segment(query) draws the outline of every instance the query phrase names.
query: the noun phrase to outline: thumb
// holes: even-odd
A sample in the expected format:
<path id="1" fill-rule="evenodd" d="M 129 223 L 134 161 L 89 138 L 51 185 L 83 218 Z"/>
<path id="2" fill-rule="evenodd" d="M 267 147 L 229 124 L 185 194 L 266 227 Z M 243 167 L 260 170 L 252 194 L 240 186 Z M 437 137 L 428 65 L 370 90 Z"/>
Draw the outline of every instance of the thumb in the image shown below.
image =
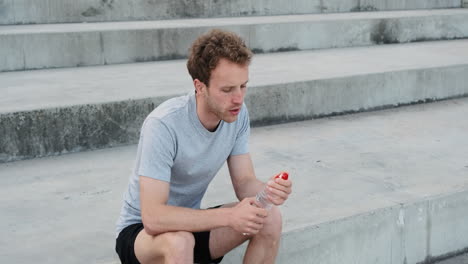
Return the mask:
<path id="1" fill-rule="evenodd" d="M 249 205 L 257 207 L 260 207 L 258 201 L 257 203 L 256 197 L 249 197 L 244 200 L 249 204 Z"/>

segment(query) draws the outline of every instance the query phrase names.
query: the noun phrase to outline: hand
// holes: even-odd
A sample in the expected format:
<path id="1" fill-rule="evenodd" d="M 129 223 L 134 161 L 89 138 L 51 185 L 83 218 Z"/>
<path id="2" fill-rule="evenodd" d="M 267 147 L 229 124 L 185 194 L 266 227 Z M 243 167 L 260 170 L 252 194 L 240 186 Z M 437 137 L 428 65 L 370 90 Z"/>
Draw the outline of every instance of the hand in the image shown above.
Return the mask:
<path id="1" fill-rule="evenodd" d="M 267 183 L 266 188 L 266 192 L 269 200 L 275 205 L 282 205 L 288 198 L 292 191 L 292 183 L 289 179 L 285 180 L 281 178 L 274 178 L 277 176 L 273 176 Z"/>
<path id="2" fill-rule="evenodd" d="M 245 234 L 254 235 L 258 233 L 263 227 L 263 225 L 268 214 L 267 210 L 261 208 L 254 198 L 249 197 L 244 199 L 239 203 L 235 207 L 231 208 L 231 214 L 229 217 L 230 222 L 229 225 L 235 230 L 241 233 Z"/>

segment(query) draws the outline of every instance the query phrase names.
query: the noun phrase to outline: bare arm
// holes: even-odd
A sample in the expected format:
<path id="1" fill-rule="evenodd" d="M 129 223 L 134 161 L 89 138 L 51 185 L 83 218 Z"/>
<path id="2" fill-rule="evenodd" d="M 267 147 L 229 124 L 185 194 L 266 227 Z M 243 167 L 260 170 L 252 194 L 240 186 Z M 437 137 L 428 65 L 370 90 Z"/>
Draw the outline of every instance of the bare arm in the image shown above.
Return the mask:
<path id="1" fill-rule="evenodd" d="M 247 197 L 253 197 L 267 186 L 266 192 L 270 201 L 276 205 L 281 205 L 287 200 L 292 191 L 292 183 L 290 180 L 274 179 L 274 175 L 266 184 L 258 180 L 255 175 L 250 154 L 247 154 L 231 156 L 228 159 L 228 166 L 237 198 L 241 200 Z"/>
<path id="2" fill-rule="evenodd" d="M 153 179 L 148 177 L 140 176 L 140 198 L 142 219 L 144 226 L 146 232 L 151 235 L 156 235 L 167 232 L 176 231 L 185 231 L 194 232 L 210 230 L 216 228 L 226 226 L 230 226 L 240 232 L 251 233 L 257 233 L 261 226 L 256 223 L 263 223 L 262 217 L 267 215 L 262 209 L 251 206 L 251 200 L 247 199 L 243 201 L 234 208 L 223 208 L 208 210 L 199 210 L 187 208 L 171 206 L 167 205 L 169 194 L 169 183 Z"/>
<path id="3" fill-rule="evenodd" d="M 246 154 L 230 156 L 227 161 L 228 166 L 231 178 L 237 198 L 241 200 L 247 197 L 255 197 L 256 193 L 260 191 L 264 188 L 265 184 L 256 178 L 250 154 L 248 153 Z"/>

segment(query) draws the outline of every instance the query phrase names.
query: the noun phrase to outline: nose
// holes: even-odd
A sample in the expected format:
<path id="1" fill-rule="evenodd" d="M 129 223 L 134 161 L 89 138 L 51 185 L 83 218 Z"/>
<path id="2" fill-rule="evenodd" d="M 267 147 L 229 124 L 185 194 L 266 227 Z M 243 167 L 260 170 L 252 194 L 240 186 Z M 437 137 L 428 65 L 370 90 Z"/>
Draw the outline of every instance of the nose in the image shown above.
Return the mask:
<path id="1" fill-rule="evenodd" d="M 240 87 L 238 88 L 236 88 L 234 94 L 233 92 L 232 102 L 235 104 L 241 104 L 243 103 L 244 93 Z"/>

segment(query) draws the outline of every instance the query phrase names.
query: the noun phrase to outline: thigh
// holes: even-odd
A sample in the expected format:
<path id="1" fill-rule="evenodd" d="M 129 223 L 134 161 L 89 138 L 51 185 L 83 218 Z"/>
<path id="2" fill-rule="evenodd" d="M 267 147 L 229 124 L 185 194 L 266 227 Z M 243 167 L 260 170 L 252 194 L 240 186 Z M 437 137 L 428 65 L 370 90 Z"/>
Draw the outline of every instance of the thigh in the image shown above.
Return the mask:
<path id="1" fill-rule="evenodd" d="M 143 228 L 138 235 L 135 241 L 135 254 L 140 263 L 164 263 L 168 262 L 173 263 L 193 263 L 193 250 L 195 242 L 193 234 L 185 231 L 178 231 L 162 233 L 156 236 L 149 235 Z"/>
<path id="2" fill-rule="evenodd" d="M 160 236 L 154 236 L 147 234 L 143 228 L 137 236 L 134 243 L 134 247 L 135 255 L 139 262 L 144 263 L 155 262 L 158 258 L 163 259 L 164 253 L 162 250 L 162 241 L 160 241 Z"/>
<path id="3" fill-rule="evenodd" d="M 195 242 L 193 234 L 189 232 L 183 231 L 167 232 L 154 236 L 147 234 L 143 228 L 135 239 L 134 247 L 135 255 L 139 262 L 144 263 L 161 263 L 169 258 L 173 261 L 179 263 L 189 263 L 193 262 L 193 249 Z"/>
<path id="4" fill-rule="evenodd" d="M 224 227 L 211 230 L 210 235 L 209 246 L 212 258 L 215 259 L 223 256 L 232 250 L 251 238 L 251 236 L 245 235 L 242 234 L 229 227 Z M 224 208 L 229 207 L 233 207 L 238 203 L 232 203 L 221 206 Z"/>
<path id="5" fill-rule="evenodd" d="M 209 252 L 212 260 L 219 259 L 229 252 L 251 238 L 251 236 L 246 236 L 229 227 L 224 227 L 220 228 L 214 229 L 209 232 L 200 232 L 209 234 Z M 147 234 L 143 228 L 137 236 L 134 244 L 136 257 L 141 262 L 154 261 L 159 258 L 162 259 L 164 255 L 164 250 L 165 246 L 164 242 L 163 235 L 157 236 L 152 236 Z M 194 233 L 197 245 L 195 245 L 195 249 L 200 248 L 199 242 L 203 243 L 195 233 Z M 238 203 L 233 203 L 220 206 L 224 208 L 233 207 Z"/>

